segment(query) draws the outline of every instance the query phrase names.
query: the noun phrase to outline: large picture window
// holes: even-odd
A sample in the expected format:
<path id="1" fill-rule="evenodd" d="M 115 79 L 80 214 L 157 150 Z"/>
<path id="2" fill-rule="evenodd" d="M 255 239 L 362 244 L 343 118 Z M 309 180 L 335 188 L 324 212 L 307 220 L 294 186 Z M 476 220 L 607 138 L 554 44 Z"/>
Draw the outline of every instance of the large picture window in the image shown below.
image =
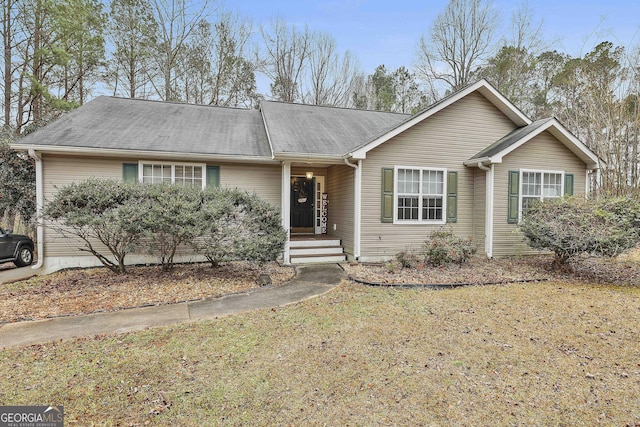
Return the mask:
<path id="1" fill-rule="evenodd" d="M 431 223 L 445 223 L 445 203 L 446 185 L 445 180 L 446 170 L 440 169 L 396 167 L 395 174 L 395 222 Z"/>
<path id="2" fill-rule="evenodd" d="M 205 165 L 199 164 L 183 164 L 161 163 L 147 163 L 141 162 L 139 167 L 140 173 L 140 182 L 147 184 L 159 184 L 164 183 L 205 188 Z"/>

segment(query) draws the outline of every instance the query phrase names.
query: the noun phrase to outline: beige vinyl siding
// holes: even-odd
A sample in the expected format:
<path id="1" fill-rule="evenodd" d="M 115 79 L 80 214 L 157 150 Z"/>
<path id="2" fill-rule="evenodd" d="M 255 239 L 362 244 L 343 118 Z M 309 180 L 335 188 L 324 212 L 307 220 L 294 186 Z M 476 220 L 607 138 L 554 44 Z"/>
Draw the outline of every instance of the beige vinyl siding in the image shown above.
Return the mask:
<path id="1" fill-rule="evenodd" d="M 117 179 L 122 179 L 122 163 L 138 163 L 138 158 L 122 158 L 118 159 L 62 156 L 44 154 L 43 159 L 43 178 L 45 202 L 51 200 L 58 188 L 93 177 Z M 256 194 L 278 208 L 281 202 L 281 187 L 280 183 L 281 169 L 280 165 L 228 164 L 215 164 L 220 166 L 220 176 L 221 186 L 243 189 Z M 44 231 L 44 240 L 45 256 L 76 256 L 80 254 L 74 241 L 63 237 L 57 232 L 45 226 Z M 190 164 L 194 161 L 184 161 Z M 176 164 L 181 161 L 176 159 Z"/>
<path id="2" fill-rule="evenodd" d="M 381 168 L 399 166 L 441 168 L 458 172 L 458 208 L 457 223 L 446 225 L 462 236 L 471 237 L 480 233 L 477 227 L 484 227 L 484 213 L 473 206 L 478 195 L 474 193 L 476 168 L 467 168 L 462 163 L 513 130 L 515 125 L 479 93 L 473 93 L 432 116 L 369 152 L 363 163 L 362 180 L 362 226 L 361 257 L 366 258 L 384 258 L 389 257 L 406 248 L 414 248 L 420 246 L 432 231 L 441 229 L 442 225 L 422 224 L 401 224 L 381 223 Z"/>
<path id="3" fill-rule="evenodd" d="M 586 182 L 586 165 L 561 143 L 548 132 L 544 132 L 503 158 L 503 164 L 495 164 L 494 221 L 494 229 L 493 256 L 497 257 L 532 253 L 536 253 L 527 246 L 521 234 L 514 232 L 516 225 L 507 223 L 508 197 L 508 171 L 513 170 L 527 169 L 542 170 L 563 171 L 574 175 L 574 195 L 584 194 Z"/>
<path id="4" fill-rule="evenodd" d="M 220 168 L 220 185 L 224 187 L 237 188 L 245 190 L 254 193 L 274 206 L 280 207 L 281 203 L 281 178 L 282 170 L 279 165 L 223 164 L 219 164 Z"/>
<path id="5" fill-rule="evenodd" d="M 327 191 L 329 200 L 328 209 L 328 234 L 341 238 L 343 247 L 347 253 L 353 255 L 354 249 L 354 177 L 355 169 L 347 166 L 332 166 L 328 168 Z M 336 229 L 332 229 L 335 223 Z"/>
<path id="6" fill-rule="evenodd" d="M 117 179 L 122 179 L 122 168 L 123 160 L 82 157 L 67 157 L 43 154 L 43 188 L 45 203 L 53 198 L 58 188 L 93 177 Z M 74 256 L 85 255 L 90 256 L 89 254 L 78 251 L 78 242 L 72 239 L 62 237 L 57 231 L 45 226 L 44 231 L 44 250 L 45 256 Z M 100 250 L 107 250 L 99 245 Z"/>

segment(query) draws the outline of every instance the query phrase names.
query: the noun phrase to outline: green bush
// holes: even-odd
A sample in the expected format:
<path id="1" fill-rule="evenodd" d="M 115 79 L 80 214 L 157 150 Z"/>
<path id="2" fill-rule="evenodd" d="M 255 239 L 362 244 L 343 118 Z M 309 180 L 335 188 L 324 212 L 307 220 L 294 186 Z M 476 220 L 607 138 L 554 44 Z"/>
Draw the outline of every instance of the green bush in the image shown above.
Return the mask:
<path id="1" fill-rule="evenodd" d="M 164 270 L 171 270 L 176 252 L 180 245 L 189 242 L 204 232 L 206 226 L 201 210 L 204 198 L 202 189 L 193 187 L 167 184 L 141 186 L 144 193 L 144 210 L 146 214 L 142 220 L 144 234 L 150 243 L 149 252 L 157 255 Z"/>
<path id="2" fill-rule="evenodd" d="M 576 197 L 549 199 L 531 204 L 523 215 L 518 228 L 524 235 L 529 245 L 535 249 L 554 251 L 556 264 L 563 265 L 576 256 L 583 254 L 593 254 L 612 257 L 636 246 L 639 240 L 638 229 L 640 222 L 640 203 L 632 197 L 616 198 L 604 198 L 600 200 L 588 200 Z"/>
<path id="3" fill-rule="evenodd" d="M 142 206 L 144 199 L 143 187 L 121 183 L 114 180 L 90 179 L 79 183 L 73 183 L 60 189 L 44 209 L 44 217 L 50 220 L 50 226 L 66 237 L 71 236 L 80 240 L 84 244 L 78 249 L 92 254 L 98 258 L 103 265 L 117 273 L 125 273 L 125 257 L 134 250 L 143 234 L 142 220 L 146 213 Z M 96 241 L 101 243 L 107 248 L 106 252 L 96 245 Z"/>
<path id="4" fill-rule="evenodd" d="M 63 187 L 46 206 L 44 214 L 54 228 L 65 236 L 72 236 L 84 243 L 79 250 L 91 253 L 99 259 L 101 263 L 116 273 L 126 273 L 125 259 L 128 254 L 134 251 L 140 252 L 143 246 L 151 253 L 158 255 L 160 263 L 165 270 L 171 270 L 178 247 L 185 244 L 191 244 L 198 254 L 205 256 L 214 266 L 221 262 L 235 260 L 269 261 L 276 259 L 282 250 L 287 232 L 282 228 L 279 210 L 256 196 L 239 190 L 219 189 L 204 191 L 199 188 L 170 185 L 149 185 L 127 184 L 114 180 L 90 179 Z"/>
<path id="5" fill-rule="evenodd" d="M 275 260 L 282 251 L 286 237 L 286 233 L 281 224 L 280 211 L 255 195 L 236 189 L 227 189 L 223 188 L 210 190 L 206 193 L 201 212 L 205 226 L 201 235 L 198 239 L 193 240 L 193 245 L 196 251 L 204 255 L 215 268 L 222 262 L 237 260 L 250 260 L 262 262 Z"/>
<path id="6" fill-rule="evenodd" d="M 476 248 L 470 239 L 457 236 L 451 230 L 442 230 L 431 233 L 430 237 L 423 245 L 425 256 L 425 262 L 433 266 L 439 266 L 453 263 L 460 264 L 467 262 L 476 252 Z"/>
<path id="7" fill-rule="evenodd" d="M 408 250 L 398 252 L 395 257 L 395 261 L 403 268 L 416 268 L 422 261 L 421 257 L 414 253 Z"/>
<path id="8" fill-rule="evenodd" d="M 423 243 L 421 250 L 415 251 L 405 250 L 396 254 L 393 261 L 387 266 L 391 271 L 397 264 L 404 268 L 420 268 L 425 265 L 438 266 L 454 263 L 461 264 L 468 261 L 476 252 L 475 246 L 470 239 L 457 236 L 451 230 L 442 230 L 431 233 L 430 238 Z"/>

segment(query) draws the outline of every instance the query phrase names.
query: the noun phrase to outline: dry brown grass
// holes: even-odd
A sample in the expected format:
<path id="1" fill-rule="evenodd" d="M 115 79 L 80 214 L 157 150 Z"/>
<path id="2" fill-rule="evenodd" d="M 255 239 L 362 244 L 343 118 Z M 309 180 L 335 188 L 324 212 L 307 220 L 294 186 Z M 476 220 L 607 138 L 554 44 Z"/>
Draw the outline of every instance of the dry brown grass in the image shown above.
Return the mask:
<path id="1" fill-rule="evenodd" d="M 551 281 L 539 283 L 468 287 L 441 291 L 374 288 L 346 282 L 325 296 L 283 308 L 264 310 L 217 320 L 110 337 L 101 337 L 0 352 L 0 404 L 64 404 L 68 425 L 170 425 L 191 426 L 214 425 L 296 425 L 563 426 L 636 426 L 640 421 L 640 342 L 638 338 L 640 288 Z"/>

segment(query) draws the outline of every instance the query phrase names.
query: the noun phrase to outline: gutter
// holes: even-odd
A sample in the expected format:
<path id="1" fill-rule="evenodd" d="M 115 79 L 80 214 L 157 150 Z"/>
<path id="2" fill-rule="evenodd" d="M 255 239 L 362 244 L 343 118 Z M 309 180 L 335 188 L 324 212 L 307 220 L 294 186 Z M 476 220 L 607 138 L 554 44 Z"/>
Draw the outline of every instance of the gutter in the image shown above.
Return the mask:
<path id="1" fill-rule="evenodd" d="M 180 159 L 197 161 L 201 162 L 206 161 L 217 161 L 257 163 L 275 164 L 279 163 L 270 156 L 219 155 L 204 153 L 193 153 L 173 152 L 142 150 L 110 149 L 79 147 L 38 145 L 29 145 L 17 143 L 10 145 L 12 149 L 20 151 L 38 151 L 42 153 L 80 155 L 92 155 L 98 157 L 111 157 L 153 159 Z"/>
<path id="2" fill-rule="evenodd" d="M 42 212 L 44 204 L 43 179 L 43 170 L 41 154 L 36 152 L 33 148 L 28 149 L 28 155 L 35 160 L 36 164 L 36 208 L 37 230 L 37 244 L 38 260 L 35 266 L 32 266 L 32 269 L 37 270 L 43 266 L 44 262 L 44 252 L 43 229 L 43 223 Z"/>

